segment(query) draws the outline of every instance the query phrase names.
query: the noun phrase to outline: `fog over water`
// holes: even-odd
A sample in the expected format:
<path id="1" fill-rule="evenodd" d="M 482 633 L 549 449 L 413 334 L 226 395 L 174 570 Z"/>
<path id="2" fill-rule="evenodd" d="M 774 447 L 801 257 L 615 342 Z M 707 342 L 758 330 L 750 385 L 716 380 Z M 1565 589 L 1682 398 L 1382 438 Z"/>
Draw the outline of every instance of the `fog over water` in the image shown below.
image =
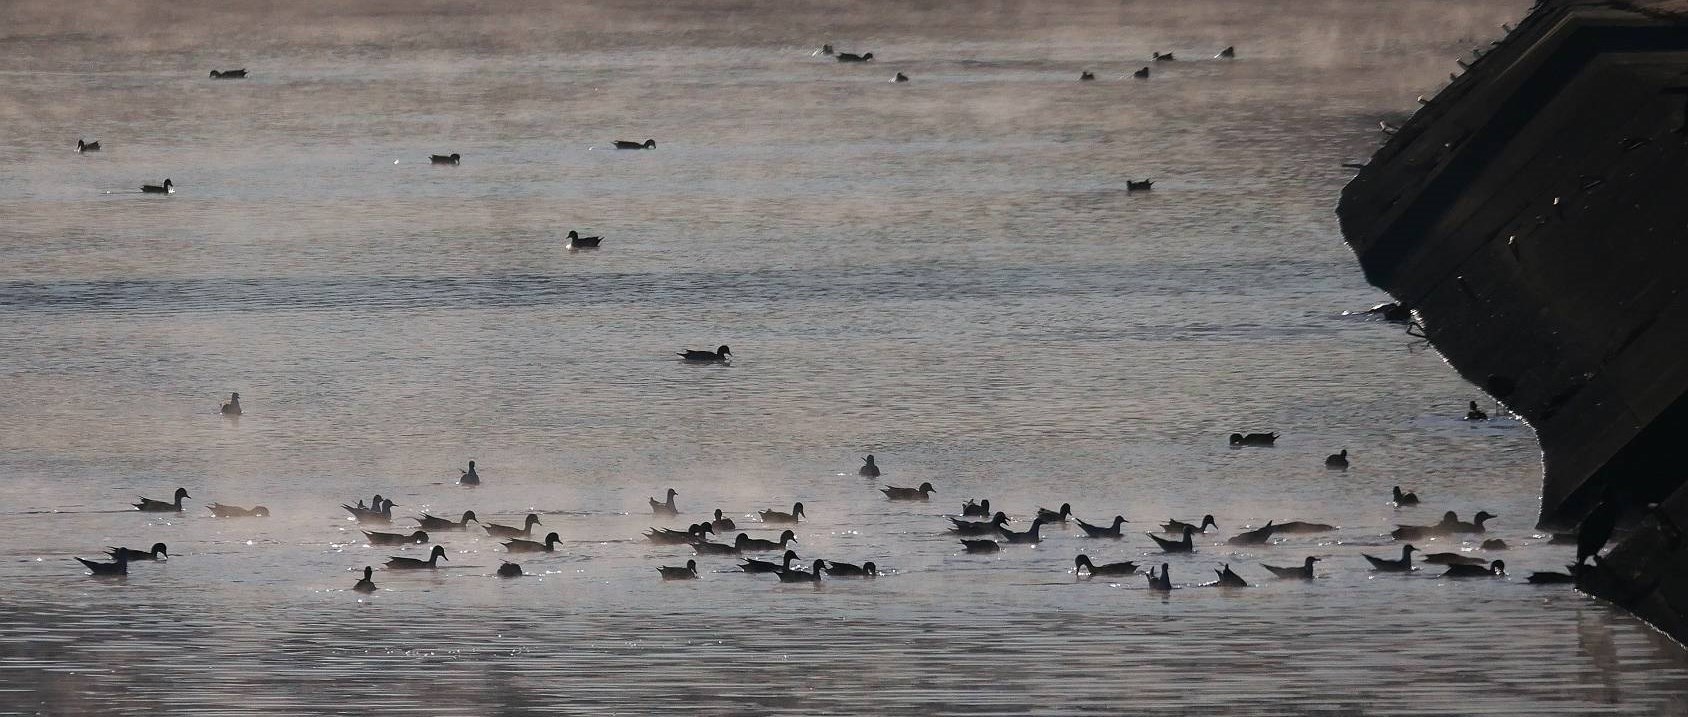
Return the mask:
<path id="1" fill-rule="evenodd" d="M 1575 552 L 1536 530 L 1540 459 L 1531 430 L 1514 420 L 1460 421 L 1477 392 L 1400 326 L 1351 314 L 1386 298 L 1364 282 L 1332 214 L 1341 185 L 1380 142 L 1377 120 L 1399 121 L 1529 5 L 1518 1 L 851 2 L 55 2 L 0 5 L 0 714 L 1077 714 L 1683 714 L 1688 708 L 1688 655 L 1633 618 L 1568 589 L 1525 584 L 1529 571 L 1559 569 Z M 685 564 L 692 550 L 642 539 L 649 526 L 681 528 L 720 507 L 753 537 L 776 538 L 755 512 L 798 502 L 809 516 L 795 530 L 801 560 L 875 561 L 885 576 L 796 587 L 699 555 L 700 581 L 663 583 L 654 567 Z M 370 547 L 341 505 L 380 493 L 397 501 L 395 533 L 421 512 L 517 525 L 531 511 L 563 539 L 556 553 L 513 556 L 480 529 L 432 534 L 449 558 L 433 573 L 380 570 L 388 555 L 426 556 L 428 546 Z M 1417 545 L 1506 560 L 1510 578 L 1466 581 L 1372 573 L 1361 553 L 1397 557 L 1393 526 L 1495 512 L 1489 534 Z M 1025 529 L 1037 507 L 1069 503 L 1084 521 L 1131 520 L 1121 542 L 1083 539 L 1077 526 L 1045 526 L 1043 544 L 969 556 L 945 529 L 966 498 L 988 498 Z M 1170 566 L 1175 591 L 1150 593 L 1143 577 L 1076 579 L 1076 554 Z M 167 542 L 169 561 L 134 564 L 126 581 L 95 580 L 71 557 Z M 1143 531 L 1210 513 L 1219 521 L 1190 554 L 1163 556 Z M 1275 519 L 1332 523 L 1335 531 L 1233 547 L 1224 538 Z M 178 485 L 192 493 L 182 514 L 134 512 L 139 496 L 166 500 Z M 673 351 L 732 346 L 730 366 L 681 364 Z M 1321 556 L 1315 581 L 1277 581 L 1259 565 L 1296 565 Z M 1277 448 L 1231 450 L 1229 432 L 1282 431 Z M 889 503 L 878 487 L 935 485 L 931 503 Z M 270 508 L 268 519 L 214 519 L 210 502 Z M 653 517 L 646 499 L 677 489 L 680 517 Z M 851 65 L 810 54 L 824 42 L 875 60 Z M 1204 587 L 1227 562 L 1254 587 Z M 568 251 L 567 230 L 605 237 L 598 251 Z M 1392 484 L 1419 491 L 1422 507 L 1389 505 Z M 216 415 L 231 390 L 246 407 L 238 422 Z M 1323 456 L 1347 448 L 1353 469 L 1326 472 Z M 867 452 L 886 469 L 880 481 L 855 476 Z M 351 592 L 365 565 L 376 565 L 374 594 Z M 526 578 L 493 577 L 505 557 L 519 558 Z M 1157 50 L 1180 58 L 1131 79 Z M 655 151 L 610 150 L 611 141 L 649 139 Z M 485 484 L 454 484 L 471 458 Z M 209 70 L 241 68 L 247 80 L 212 81 Z M 76 139 L 101 140 L 102 153 L 77 155 Z M 461 166 L 430 166 L 428 155 L 456 153 Z M 1484 536 L 1507 540 L 1505 553 L 1477 549 Z M 174 195 L 140 194 L 170 177 Z"/>

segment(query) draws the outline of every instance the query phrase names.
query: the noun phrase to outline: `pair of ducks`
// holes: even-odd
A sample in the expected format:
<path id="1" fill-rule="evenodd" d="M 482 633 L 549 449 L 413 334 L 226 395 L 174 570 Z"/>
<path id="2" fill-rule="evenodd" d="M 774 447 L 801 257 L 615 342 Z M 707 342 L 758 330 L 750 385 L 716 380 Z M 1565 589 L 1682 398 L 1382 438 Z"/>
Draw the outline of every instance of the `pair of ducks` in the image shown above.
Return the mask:
<path id="1" fill-rule="evenodd" d="M 163 543 L 155 543 L 149 551 L 137 550 L 125 547 L 107 547 L 107 554 L 112 558 L 112 562 L 96 562 L 79 557 L 75 558 L 96 576 L 123 576 L 128 574 L 128 563 L 135 561 L 156 561 L 168 558 L 167 546 Z"/>
<path id="2" fill-rule="evenodd" d="M 825 570 L 825 561 L 817 559 L 813 564 L 811 571 L 796 569 L 782 568 L 771 571 L 778 575 L 781 583 L 813 583 L 818 585 L 821 573 Z M 689 559 L 684 567 L 660 566 L 657 569 L 663 580 L 694 580 L 698 578 L 696 559 Z"/>
<path id="3" fill-rule="evenodd" d="M 817 567 L 824 562 L 826 574 L 835 577 L 877 577 L 879 573 L 875 562 L 869 561 L 860 565 L 830 561 L 816 561 Z M 794 550 L 786 550 L 781 563 L 752 559 L 747 559 L 739 566 L 742 573 L 780 573 L 792 570 L 791 563 L 800 558 Z"/>
<path id="4" fill-rule="evenodd" d="M 1453 578 L 1505 576 L 1505 561 L 1495 560 L 1486 564 L 1481 560 L 1450 553 L 1435 554 L 1436 563 L 1448 565 L 1447 570 L 1440 576 Z M 1373 566 L 1374 570 L 1381 572 L 1410 572 L 1415 570 L 1411 558 L 1413 552 L 1421 552 L 1414 545 L 1403 545 L 1401 559 L 1385 559 L 1366 554 L 1361 555 Z"/>

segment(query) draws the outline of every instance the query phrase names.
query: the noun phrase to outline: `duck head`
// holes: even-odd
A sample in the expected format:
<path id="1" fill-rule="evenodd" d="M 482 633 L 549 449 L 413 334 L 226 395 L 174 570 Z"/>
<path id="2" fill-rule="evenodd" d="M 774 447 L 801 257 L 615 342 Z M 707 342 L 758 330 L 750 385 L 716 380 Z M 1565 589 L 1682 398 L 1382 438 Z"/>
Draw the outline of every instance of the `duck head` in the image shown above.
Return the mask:
<path id="1" fill-rule="evenodd" d="M 463 515 L 461 522 L 465 524 L 470 521 L 479 522 L 477 517 L 472 510 L 466 510 Z"/>
<path id="2" fill-rule="evenodd" d="M 1317 557 L 1312 556 L 1308 556 L 1304 562 L 1305 567 L 1311 569 L 1314 563 L 1320 561 L 1321 559 Z"/>
<path id="3" fill-rule="evenodd" d="M 794 531 L 788 529 L 783 531 L 778 542 L 782 544 L 795 541 L 795 536 Z"/>
<path id="4" fill-rule="evenodd" d="M 1479 511 L 1473 518 L 1473 523 L 1480 526 L 1481 526 L 1486 520 L 1499 517 L 1486 511 Z"/>
<path id="5" fill-rule="evenodd" d="M 866 52 L 868 53 L 863 53 L 862 58 L 863 61 L 871 60 L 874 56 L 872 52 Z"/>
<path id="6" fill-rule="evenodd" d="M 430 559 L 436 558 L 442 560 L 450 560 L 446 556 L 446 552 L 443 546 L 435 545 L 430 554 Z"/>
<path id="7" fill-rule="evenodd" d="M 1505 564 L 1503 560 L 1498 559 L 1491 562 L 1490 567 L 1491 572 L 1497 575 L 1505 575 Z"/>
<path id="8" fill-rule="evenodd" d="M 654 149 L 656 146 L 654 139 L 648 139 L 643 143 L 643 147 L 650 149 Z"/>
<path id="9" fill-rule="evenodd" d="M 1090 559 L 1084 554 L 1079 554 L 1075 559 L 1075 572 L 1079 569 L 1093 569 L 1093 565 Z"/>
<path id="10" fill-rule="evenodd" d="M 421 543 L 425 543 L 429 541 L 429 536 L 425 531 L 417 530 L 410 537 L 412 542 Z"/>
<path id="11" fill-rule="evenodd" d="M 714 510 L 714 520 L 721 520 L 723 517 L 723 511 L 718 508 Z"/>
<path id="12" fill-rule="evenodd" d="M 364 575 L 363 579 L 367 581 L 372 580 L 372 576 L 373 572 L 372 566 L 366 566 L 364 569 Z"/>
<path id="13" fill-rule="evenodd" d="M 535 514 L 529 513 L 526 518 L 524 528 L 527 529 L 531 529 L 531 527 L 540 523 L 539 517 Z"/>
<path id="14" fill-rule="evenodd" d="M 803 504 L 804 503 L 798 502 L 794 504 L 792 514 L 795 517 L 806 517 Z"/>
<path id="15" fill-rule="evenodd" d="M 1124 519 L 1122 515 L 1117 515 L 1114 519 L 1112 527 L 1114 530 L 1118 530 L 1122 524 L 1128 522 Z"/>
<path id="16" fill-rule="evenodd" d="M 666 497 L 669 499 L 675 498 L 678 494 L 676 490 L 672 488 L 668 488 L 666 492 Z"/>
<path id="17" fill-rule="evenodd" d="M 864 459 L 865 464 L 869 466 L 875 465 L 875 458 L 873 454 L 868 454 Z"/>
<path id="18" fill-rule="evenodd" d="M 918 489 L 919 492 L 924 493 L 936 493 L 935 489 L 930 482 L 923 482 Z"/>
<path id="19" fill-rule="evenodd" d="M 559 534 L 555 532 L 551 532 L 546 535 L 544 542 L 548 549 L 561 541 Z"/>
<path id="20" fill-rule="evenodd" d="M 687 570 L 695 574 L 697 569 L 697 565 L 695 559 L 688 559 L 686 566 Z"/>
<path id="21" fill-rule="evenodd" d="M 473 460 L 469 460 L 468 465 L 470 471 L 474 471 L 477 463 Z"/>
<path id="22" fill-rule="evenodd" d="M 149 552 L 155 557 L 168 557 L 167 547 L 165 543 L 160 542 L 154 544 Z"/>
<path id="23" fill-rule="evenodd" d="M 784 554 L 783 559 L 789 567 L 789 562 L 799 559 L 798 554 L 793 550 L 787 549 Z"/>
<path id="24" fill-rule="evenodd" d="M 1001 525 L 1008 522 L 1008 518 L 1003 511 L 996 512 L 991 521 L 992 524 L 1000 526 Z"/>
<path id="25" fill-rule="evenodd" d="M 1229 443 L 1233 445 L 1240 444 L 1243 442 L 1244 438 L 1242 434 L 1238 433 L 1232 433 L 1229 437 Z"/>
<path id="26" fill-rule="evenodd" d="M 820 559 L 817 559 L 813 562 L 812 569 L 813 574 L 818 578 L 824 569 L 825 561 Z"/>
<path id="27" fill-rule="evenodd" d="M 865 573 L 869 576 L 877 576 L 878 574 L 877 567 L 875 563 L 871 561 L 864 563 L 863 568 Z"/>
<path id="28" fill-rule="evenodd" d="M 1403 547 L 1403 559 L 1406 559 L 1410 557 L 1410 554 L 1418 550 L 1413 544 L 1408 544 Z"/>
<path id="29" fill-rule="evenodd" d="M 162 186 L 166 188 L 172 188 L 173 184 L 171 179 L 167 178 L 164 182 Z"/>
<path id="30" fill-rule="evenodd" d="M 1441 524 L 1450 524 L 1459 522 L 1455 511 L 1446 511 L 1441 519 Z"/>
<path id="31" fill-rule="evenodd" d="M 182 499 L 191 497 L 185 488 L 177 488 L 174 494 L 175 500 L 179 501 Z"/>
<path id="32" fill-rule="evenodd" d="M 732 355 L 731 352 L 730 347 L 726 345 L 720 345 L 717 350 L 716 353 L 721 356 L 728 356 Z"/>
<path id="33" fill-rule="evenodd" d="M 1072 511 L 1071 508 L 1070 503 L 1063 503 L 1059 510 L 1059 514 L 1064 517 L 1066 516 L 1070 516 Z"/>
<path id="34" fill-rule="evenodd" d="M 1213 526 L 1217 531 L 1218 527 L 1216 522 L 1211 514 L 1208 514 L 1203 516 L 1202 522 L 1199 528 L 1204 531 L 1207 526 Z"/>
<path id="35" fill-rule="evenodd" d="M 1183 541 L 1190 541 L 1193 539 L 1193 535 L 1198 531 L 1192 526 L 1186 525 L 1183 530 Z"/>
<path id="36" fill-rule="evenodd" d="M 451 159 L 454 163 L 460 161 L 461 157 L 459 153 L 454 153 L 449 155 Z"/>

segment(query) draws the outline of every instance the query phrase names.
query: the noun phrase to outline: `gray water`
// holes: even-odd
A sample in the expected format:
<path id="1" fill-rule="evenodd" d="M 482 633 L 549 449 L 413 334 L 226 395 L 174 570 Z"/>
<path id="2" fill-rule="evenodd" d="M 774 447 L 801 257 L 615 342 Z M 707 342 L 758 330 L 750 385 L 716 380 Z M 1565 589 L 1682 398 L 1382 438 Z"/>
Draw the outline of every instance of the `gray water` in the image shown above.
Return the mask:
<path id="1" fill-rule="evenodd" d="M 1532 432 L 1516 420 L 1460 421 L 1476 391 L 1400 327 L 1350 313 L 1385 298 L 1362 280 L 1331 213 L 1348 170 L 1378 145 L 1377 119 L 1400 119 L 1468 52 L 1523 14 L 1525 2 L 842 3 L 716 2 L 494 3 L 473 10 L 444 3 L 64 3 L 27 0 L 0 5 L 0 535 L 0 712 L 63 714 L 1075 714 L 1683 714 L 1688 708 L 1688 655 L 1631 617 L 1567 589 L 1523 582 L 1571 558 L 1533 527 L 1541 470 Z M 802 560 L 876 561 L 886 576 L 796 588 L 704 556 L 698 582 L 662 583 L 654 569 L 692 556 L 639 537 L 648 526 L 681 526 L 719 507 L 762 538 L 755 511 L 801 501 L 810 517 L 796 529 Z M 363 567 L 425 548 L 370 548 L 340 505 L 378 492 L 417 512 L 517 523 L 530 510 L 565 541 L 555 554 L 519 557 L 527 578 L 493 578 L 505 551 L 479 530 L 435 534 L 450 559 L 432 574 L 376 573 L 373 596 L 349 591 Z M 1092 523 L 1123 513 L 1136 531 L 1212 512 L 1221 524 L 1189 555 L 1162 557 L 1147 536 L 1097 542 L 1051 525 L 1042 545 L 967 556 L 943 529 L 965 498 L 985 498 L 1018 517 L 1066 502 Z M 1509 578 L 1468 581 L 1372 573 L 1360 554 L 1398 555 L 1389 528 L 1485 509 L 1506 553 L 1443 538 L 1419 546 L 1506 559 Z M 164 541 L 173 557 L 116 581 L 92 579 L 70 557 Z M 1177 590 L 1154 595 L 1142 579 L 1075 579 L 1075 554 L 1170 565 Z M 1272 519 L 1332 522 L 1339 530 L 1242 549 L 1223 538 Z M 164 499 L 179 485 L 193 494 L 181 515 L 133 512 L 138 495 Z M 1258 564 L 1294 565 L 1320 555 L 1319 580 L 1275 582 Z M 674 350 L 732 345 L 731 366 L 682 365 Z M 1226 433 L 1281 430 L 1276 449 L 1229 450 Z M 887 503 L 877 487 L 935 484 L 932 503 Z M 267 505 L 267 519 L 214 519 L 205 504 Z M 877 57 L 847 66 L 810 53 L 824 41 Z M 654 518 L 645 500 L 673 486 L 683 515 Z M 1203 587 L 1226 562 L 1256 585 L 1246 589 Z M 1397 510 L 1386 501 L 1392 484 L 1419 490 L 1425 505 Z M 597 252 L 565 250 L 568 229 L 606 236 Z M 1145 82 L 1129 78 L 1153 50 L 1177 53 Z M 887 471 L 881 482 L 855 477 L 860 455 L 873 452 Z M 486 484 L 456 487 L 457 469 L 473 458 Z M 247 414 L 230 422 L 215 407 L 238 390 Z M 615 152 L 609 141 L 649 137 L 657 151 Z M 1345 447 L 1354 468 L 1328 473 L 1321 458 Z M 240 67 L 250 79 L 214 83 L 207 71 Z M 75 155 L 77 137 L 104 142 L 102 154 Z M 454 152 L 462 166 L 430 167 L 427 154 Z M 1153 178 L 1153 192 L 1126 194 L 1126 178 Z M 171 177 L 173 196 L 134 192 Z M 1234 43 L 1236 61 L 1205 60 Z"/>

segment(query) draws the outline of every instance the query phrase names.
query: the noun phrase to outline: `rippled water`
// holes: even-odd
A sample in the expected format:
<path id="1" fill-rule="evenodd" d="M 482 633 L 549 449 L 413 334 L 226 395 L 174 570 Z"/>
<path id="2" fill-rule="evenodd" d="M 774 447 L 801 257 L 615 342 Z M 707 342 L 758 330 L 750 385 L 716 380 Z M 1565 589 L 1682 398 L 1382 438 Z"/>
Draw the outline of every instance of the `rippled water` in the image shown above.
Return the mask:
<path id="1" fill-rule="evenodd" d="M 0 7 L 0 443 L 0 712 L 84 714 L 904 713 L 1682 714 L 1688 707 L 1688 656 L 1635 620 L 1572 591 L 1523 583 L 1572 555 L 1535 532 L 1539 454 L 1525 425 L 1458 421 L 1475 391 L 1398 327 L 1343 314 L 1382 299 L 1362 281 L 1331 215 L 1345 170 L 1377 146 L 1376 120 L 1406 112 L 1468 51 L 1524 11 L 1520 2 L 876 4 L 744 2 L 448 5 L 443 3 L 84 5 L 25 1 Z M 754 511 L 802 500 L 810 517 L 796 530 L 802 559 L 875 560 L 887 576 L 792 588 L 707 557 L 695 583 L 661 583 L 652 568 L 691 557 L 638 536 L 722 508 L 763 538 Z M 480 532 L 435 533 L 450 558 L 433 574 L 377 572 L 371 597 L 349 591 L 363 566 L 423 549 L 369 548 L 338 505 L 380 492 L 417 511 L 512 523 L 531 510 L 564 539 L 558 553 L 520 558 L 528 578 L 493 578 L 504 550 Z M 1042 545 L 960 555 L 942 517 L 973 496 L 1021 516 L 1068 501 L 1088 521 L 1124 514 L 1136 530 L 1212 512 L 1221 524 L 1191 555 L 1162 558 L 1145 536 L 1098 543 L 1052 525 Z M 1360 553 L 1395 555 L 1394 523 L 1430 523 L 1445 510 L 1494 512 L 1511 578 L 1462 582 L 1370 572 Z M 164 541 L 173 556 L 116 582 L 91 579 L 70 557 Z M 1082 550 L 1101 561 L 1170 562 L 1176 591 L 1150 594 L 1142 578 L 1075 580 L 1071 561 Z M 1334 522 L 1336 532 L 1240 549 L 1222 539 L 1268 519 Z M 179 485 L 193 493 L 182 515 L 127 511 L 137 495 L 164 499 Z M 1259 563 L 1291 564 L 1323 556 L 1313 583 L 1271 581 Z M 733 345 L 731 367 L 678 364 L 672 350 Z M 1234 430 L 1282 430 L 1277 449 L 1229 450 L 1223 437 Z M 888 504 L 877 487 L 935 484 L 931 504 Z M 269 519 L 212 519 L 208 502 L 269 506 Z M 826 40 L 878 59 L 853 67 L 808 54 Z M 684 515 L 658 520 L 645 501 L 673 485 Z M 1246 590 L 1203 587 L 1226 562 L 1257 585 Z M 607 237 L 596 253 L 563 250 L 568 228 Z M 1397 511 L 1386 502 L 1395 483 L 1420 490 L 1426 505 Z M 1151 51 L 1170 51 L 1147 83 L 1128 78 Z M 649 138 L 656 152 L 607 152 L 609 140 Z M 887 468 L 880 483 L 853 474 L 868 451 Z M 214 408 L 238 390 L 248 413 L 225 422 Z M 472 491 L 452 484 L 470 458 L 486 482 Z M 1322 456 L 1349 448 L 1354 469 L 1327 473 Z M 211 83 L 207 70 L 243 66 L 250 80 Z M 168 198 L 132 193 L 168 176 L 178 189 Z M 105 143 L 98 156 L 70 152 L 78 135 Z M 433 168 L 425 156 L 452 151 L 464 164 Z M 1147 177 L 1154 191 L 1127 195 L 1123 180 Z M 1424 548 L 1490 554 L 1441 539 Z M 1234 43 L 1236 62 L 1200 60 Z"/>

